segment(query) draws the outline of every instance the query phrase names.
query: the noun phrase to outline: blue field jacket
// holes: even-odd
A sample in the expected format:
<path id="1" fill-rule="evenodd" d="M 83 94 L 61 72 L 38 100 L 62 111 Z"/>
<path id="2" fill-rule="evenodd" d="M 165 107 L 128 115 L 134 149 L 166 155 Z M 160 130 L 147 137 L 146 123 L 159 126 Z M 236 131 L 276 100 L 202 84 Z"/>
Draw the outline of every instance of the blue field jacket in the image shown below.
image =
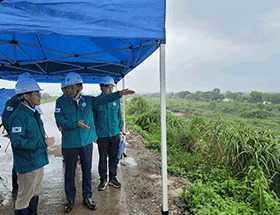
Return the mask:
<path id="1" fill-rule="evenodd" d="M 120 99 L 99 106 L 94 109 L 94 117 L 96 129 L 96 131 L 98 138 L 112 137 L 118 135 L 122 130 L 122 114 L 120 104 Z"/>
<path id="2" fill-rule="evenodd" d="M 81 98 L 78 105 L 77 110 L 72 98 L 70 96 L 64 97 L 56 101 L 55 116 L 57 126 L 63 127 L 62 144 L 62 148 L 73 148 L 82 147 L 87 145 L 93 142 L 98 138 L 96 133 L 95 124 L 93 116 L 93 109 L 100 105 L 110 102 L 120 98 L 121 98 L 118 92 L 107 95 L 104 95 L 96 97 L 88 96 L 81 95 Z M 77 121 L 84 120 L 84 124 L 85 124 L 91 128 L 89 130 L 78 127 Z"/>
<path id="3" fill-rule="evenodd" d="M 35 112 L 21 103 L 19 106 L 12 114 L 9 118 L 8 126 L 13 152 L 15 168 L 16 172 L 20 173 L 24 173 L 32 171 L 41 168 L 49 163 L 47 152 L 47 146 L 45 142 L 45 133 L 42 121 L 38 112 Z M 34 116 L 34 113 L 37 115 L 38 122 Z"/>

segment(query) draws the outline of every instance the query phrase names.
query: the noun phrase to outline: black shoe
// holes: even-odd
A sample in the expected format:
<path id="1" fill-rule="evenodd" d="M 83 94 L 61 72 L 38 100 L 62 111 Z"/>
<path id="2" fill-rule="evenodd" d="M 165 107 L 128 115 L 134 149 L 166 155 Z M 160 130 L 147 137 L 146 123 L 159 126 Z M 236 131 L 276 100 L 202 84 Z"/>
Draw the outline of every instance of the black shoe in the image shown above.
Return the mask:
<path id="1" fill-rule="evenodd" d="M 98 191 L 106 190 L 105 189 L 108 183 L 107 180 L 103 179 L 100 179 L 100 184 L 98 186 Z"/>
<path id="2" fill-rule="evenodd" d="M 14 213 L 16 215 L 29 215 L 28 208 L 24 208 L 26 209 L 16 210 L 15 208 Z"/>
<path id="3" fill-rule="evenodd" d="M 67 213 L 68 213 L 73 209 L 74 205 L 74 201 L 71 201 L 67 203 L 64 208 L 64 212 Z"/>
<path id="4" fill-rule="evenodd" d="M 84 199 L 83 202 L 84 205 L 88 207 L 86 208 L 89 208 L 91 210 L 95 210 L 97 207 L 94 203 L 89 197 L 88 199 Z"/>
<path id="5" fill-rule="evenodd" d="M 33 196 L 30 201 L 29 203 L 28 210 L 28 214 L 36 215 L 38 214 L 37 211 L 38 204 L 39 198 L 39 196 Z"/>
<path id="6" fill-rule="evenodd" d="M 12 192 L 12 197 L 15 198 L 17 196 L 18 192 L 18 190 L 17 189 L 13 189 Z"/>
<path id="7" fill-rule="evenodd" d="M 112 178 L 109 182 L 109 186 L 110 185 L 116 188 L 120 188 L 121 186 L 121 185 L 115 177 L 113 180 Z"/>

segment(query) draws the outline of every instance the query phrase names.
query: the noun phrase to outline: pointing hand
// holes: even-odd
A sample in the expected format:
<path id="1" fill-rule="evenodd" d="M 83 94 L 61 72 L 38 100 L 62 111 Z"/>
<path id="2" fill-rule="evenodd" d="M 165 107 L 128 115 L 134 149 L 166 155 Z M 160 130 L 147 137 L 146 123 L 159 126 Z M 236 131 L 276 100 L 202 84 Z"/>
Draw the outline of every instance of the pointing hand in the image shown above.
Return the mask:
<path id="1" fill-rule="evenodd" d="M 120 91 L 120 95 L 124 96 L 125 95 L 130 95 L 135 93 L 135 91 L 127 89 L 123 89 L 125 90 Z"/>

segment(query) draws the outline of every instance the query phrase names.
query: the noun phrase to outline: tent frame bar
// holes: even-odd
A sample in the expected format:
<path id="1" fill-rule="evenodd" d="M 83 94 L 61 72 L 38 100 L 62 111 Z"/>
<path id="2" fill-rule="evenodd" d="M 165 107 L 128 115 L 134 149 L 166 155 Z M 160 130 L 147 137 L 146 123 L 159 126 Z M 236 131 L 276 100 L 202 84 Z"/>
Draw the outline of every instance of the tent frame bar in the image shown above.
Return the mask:
<path id="1" fill-rule="evenodd" d="M 149 51 L 147 51 L 145 55 L 140 59 L 140 63 L 141 62 L 148 57 L 146 57 L 146 56 L 150 55 L 153 50 L 155 46 L 159 46 L 159 44 L 155 44 L 155 45 L 151 47 Z"/>
<path id="2" fill-rule="evenodd" d="M 97 71 L 102 73 L 109 74 L 120 75 L 114 72 L 101 70 L 89 67 L 87 69 L 91 70 L 92 71 Z"/>
<path id="3" fill-rule="evenodd" d="M 12 69 L 22 70 L 24 71 L 33 72 L 38 74 L 42 74 L 41 73 L 35 70 L 32 70 L 28 69 L 15 66 L 9 65 L 5 65 L 5 67 L 14 68 Z"/>
<path id="4" fill-rule="evenodd" d="M 2 42 L 1 44 L 0 42 L 0 46 L 10 44 L 10 42 Z"/>
<path id="5" fill-rule="evenodd" d="M 0 59 L 0 63 L 4 65 L 4 66 L 9 65 L 11 64 L 6 63 L 8 62 L 2 61 Z M 0 52 L 0 54 L 1 54 L 1 53 Z"/>
<path id="6" fill-rule="evenodd" d="M 126 48 L 117 49 L 113 50 L 104 51 L 100 52 L 96 52 L 84 54 L 78 55 L 82 57 L 90 55 L 96 55 L 105 53 L 109 53 L 114 52 L 121 51 L 129 49 L 129 48 L 126 47 Z"/>
<path id="7" fill-rule="evenodd" d="M 69 66 L 73 66 L 81 69 L 85 67 L 84 66 L 76 65 L 69 63 L 63 62 L 53 61 L 56 63 L 65 65 Z"/>
<path id="8" fill-rule="evenodd" d="M 131 50 L 130 55 L 127 62 L 127 67 L 128 69 L 133 56 L 133 50 Z"/>
<path id="9" fill-rule="evenodd" d="M 123 64 L 118 63 L 114 63 L 107 61 L 94 58 L 86 57 L 82 57 L 83 59 L 87 59 L 100 62 L 105 63 L 112 65 L 114 65 L 124 67 L 129 67 Z"/>
<path id="10" fill-rule="evenodd" d="M 25 71 L 40 75 L 44 74 L 47 75 L 57 75 L 69 72 L 76 71 L 80 70 L 81 74 L 83 69 L 94 71 L 102 74 L 111 75 L 122 78 L 127 74 L 127 71 L 133 69 L 137 65 L 137 61 L 141 63 L 144 60 L 159 46 L 160 42 L 157 40 L 144 41 L 143 43 L 137 45 L 133 45 L 127 44 L 127 47 L 112 50 L 81 54 L 74 54 L 61 51 L 53 49 L 42 47 L 41 43 L 37 35 L 38 45 L 34 45 L 22 42 L 16 40 L 16 36 L 13 34 L 12 40 L 6 40 L 0 39 L 0 45 L 12 45 L 13 60 L 0 51 L 0 55 L 2 55 L 6 60 L 0 61 L 0 67 L 2 66 L 16 70 L 18 71 L 14 73 L 19 73 Z M 125 50 L 131 51 L 127 62 L 111 62 L 91 57 L 91 55 L 95 55 L 107 53 L 111 53 Z M 31 47 L 42 50 L 42 52 L 44 59 L 34 60 L 28 53 L 23 46 Z M 62 67 L 59 71 L 48 71 L 47 68 L 48 64 L 44 67 L 42 67 L 41 63 L 51 63 L 51 62 L 59 64 L 68 66 L 64 71 Z M 90 61 L 87 63 L 98 64 L 100 65 L 93 65 L 87 66 L 79 65 L 79 62 L 59 62 L 63 60 L 70 59 L 75 58 L 86 59 Z M 123 72 L 120 74 L 116 72 L 108 70 L 98 69 L 98 67 L 110 67 L 111 65 L 121 67 Z M 52 59 L 47 59 L 44 51 L 49 51 L 68 56 L 61 57 L 57 57 Z M 17 56 L 17 51 L 16 46 L 29 58 L 29 61 L 26 60 L 22 61 L 18 61 Z M 148 45 L 152 47 L 140 58 L 142 52 L 144 48 Z M 35 65 L 38 69 L 30 67 L 24 68 L 29 65 Z M 133 57 L 137 53 L 136 59 L 132 61 Z M 134 50 L 138 48 L 139 49 L 138 53 Z"/>
<path id="11" fill-rule="evenodd" d="M 140 55 L 142 51 L 144 46 L 141 46 L 137 56 L 133 65 L 134 68 Z"/>
<path id="12" fill-rule="evenodd" d="M 44 68 L 41 68 L 37 62 L 33 60 L 31 56 L 29 54 L 28 56 L 28 52 L 27 54 L 22 47 L 17 44 L 17 45 L 20 49 L 33 63 L 34 64 L 45 74 L 46 74 L 46 71 L 42 69 Z M 13 45 L 15 45 L 14 43 Z"/>
<path id="13" fill-rule="evenodd" d="M 5 58 L 12 64 L 14 64 L 14 62 L 10 59 L 3 53 L 0 51 L 0 55 L 1 55 Z M 3 62 L 2 60 L 1 62 Z M 5 64 L 6 64 L 6 63 L 5 62 Z"/>
<path id="14" fill-rule="evenodd" d="M 78 55 L 79 57 L 84 58 L 89 55 L 96 55 L 106 53 L 110 53 L 123 50 L 139 48 L 140 46 L 140 49 L 144 47 L 145 46 L 150 45 L 154 43 L 157 43 L 157 41 L 147 41 L 149 42 L 145 42 L 139 45 L 134 46 L 130 46 L 125 48 L 118 49 L 106 51 L 89 53 L 83 54 Z M 60 54 L 71 55 L 69 56 L 64 58 L 47 59 L 43 61 L 40 61 L 41 62 L 56 60 L 61 59 L 76 58 L 77 54 L 74 54 L 60 51 L 43 47 L 41 46 L 37 46 L 21 42 L 17 41 L 17 46 L 18 44 L 35 48 L 43 50 L 45 50 L 58 53 Z M 4 44 L 11 44 L 15 45 L 14 41 L 15 41 L 13 37 L 13 41 L 1 40 L 0 41 L 7 42 Z M 114 64 L 110 62 L 107 62 L 111 64 L 120 66 L 125 67 L 125 65 L 123 64 Z M 25 65 L 28 64 L 32 64 L 35 62 L 26 62 Z M 87 59 L 94 60 L 98 60 L 93 58 L 89 58 Z M 35 61 L 38 62 L 40 62 L 39 61 Z"/>
<path id="15" fill-rule="evenodd" d="M 17 45 L 13 44 L 13 51 L 14 63 L 16 63 L 16 46 Z M 15 40 L 15 34 L 13 34 L 13 40 Z"/>

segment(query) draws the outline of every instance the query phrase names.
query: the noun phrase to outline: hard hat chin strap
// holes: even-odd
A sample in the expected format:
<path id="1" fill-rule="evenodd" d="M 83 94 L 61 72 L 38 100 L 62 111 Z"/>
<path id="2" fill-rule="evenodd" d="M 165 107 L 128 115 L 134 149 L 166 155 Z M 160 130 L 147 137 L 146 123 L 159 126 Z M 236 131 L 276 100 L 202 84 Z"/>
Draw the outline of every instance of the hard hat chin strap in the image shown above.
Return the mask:
<path id="1" fill-rule="evenodd" d="M 75 99 L 78 94 L 81 90 L 81 87 L 80 86 L 78 90 L 77 91 L 77 92 L 73 98 Z"/>
<path id="2" fill-rule="evenodd" d="M 104 84 L 101 88 L 102 92 L 103 94 L 104 92 L 104 90 L 105 86 Z"/>
<path id="3" fill-rule="evenodd" d="M 36 106 L 32 106 L 29 101 L 25 98 L 24 97 L 23 95 L 23 101 L 26 101 L 29 106 L 34 109 L 35 107 Z"/>

